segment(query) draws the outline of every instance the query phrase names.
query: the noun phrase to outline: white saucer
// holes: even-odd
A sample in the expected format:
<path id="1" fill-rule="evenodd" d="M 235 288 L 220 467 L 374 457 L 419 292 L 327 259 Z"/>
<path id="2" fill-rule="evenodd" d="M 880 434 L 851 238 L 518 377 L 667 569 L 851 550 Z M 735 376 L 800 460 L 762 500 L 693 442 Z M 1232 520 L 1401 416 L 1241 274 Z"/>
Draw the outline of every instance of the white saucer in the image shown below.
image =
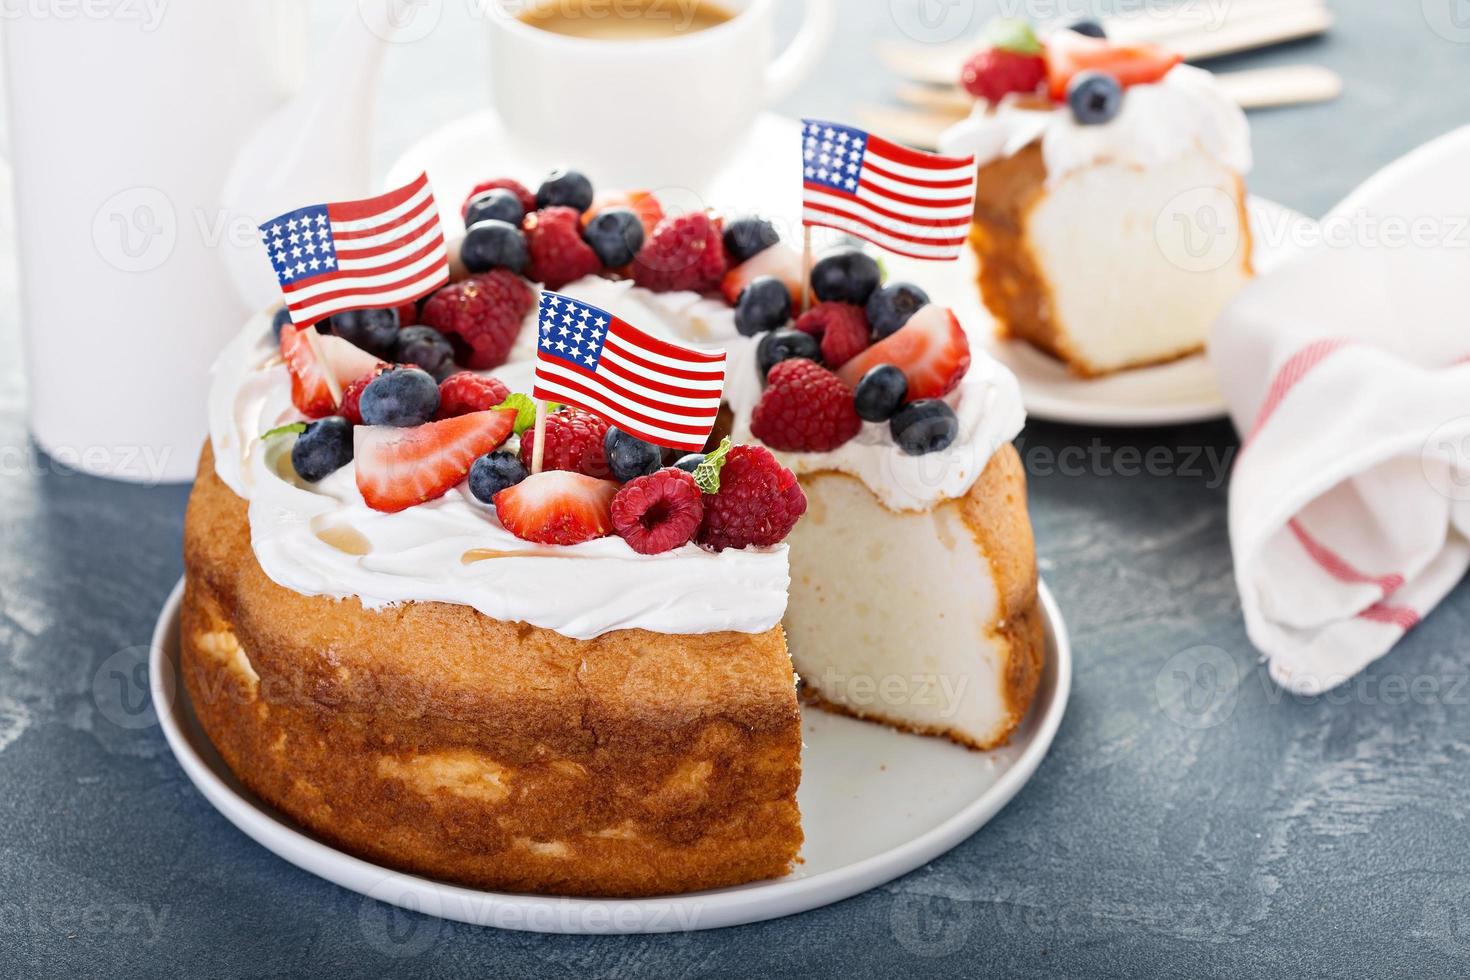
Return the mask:
<path id="1" fill-rule="evenodd" d="M 993 320 L 975 290 L 976 259 L 968 248 L 956 263 L 922 262 L 882 253 L 890 277 L 917 282 L 937 301 L 952 307 L 974 342 L 983 345 L 1018 376 L 1027 413 L 1037 419 L 1088 425 L 1138 426 L 1183 424 L 1223 417 L 1227 410 L 1207 359 L 1201 354 L 1159 367 L 1138 369 L 1095 380 L 1075 378 L 1057 361 L 1023 343 L 996 339 Z M 799 242 L 800 184 L 797 177 L 799 123 L 768 112 L 760 117 L 743 145 L 732 148 L 728 167 L 703 194 L 682 188 L 648 188 L 676 208 L 709 207 L 728 212 L 755 211 L 777 222 L 785 241 Z M 503 175 L 531 180 L 536 172 L 510 155 L 497 116 L 488 112 L 463 118 L 435 132 L 406 151 L 391 167 L 387 187 L 406 183 L 423 170 L 429 173 L 447 228 L 462 228 L 459 205 L 477 181 Z M 1252 197 L 1249 204 L 1258 272 L 1267 272 L 1297 250 L 1289 243 L 1308 240 L 1313 220 L 1278 204 Z M 815 229 L 818 250 L 838 236 L 826 229 Z M 585 162 L 590 176 L 596 181 L 594 162 Z"/>
<path id="2" fill-rule="evenodd" d="M 311 836 L 244 788 L 224 764 L 199 726 L 178 675 L 180 581 L 163 607 L 153 635 L 150 662 L 152 700 L 166 738 L 183 769 L 205 798 L 239 829 L 277 855 L 307 871 L 379 901 L 457 921 L 528 931 L 568 933 L 651 933 L 715 928 L 760 921 L 812 909 L 856 895 L 928 863 L 969 837 L 1008 803 L 1032 776 L 1055 736 L 1066 706 L 1071 683 L 1072 657 L 1065 625 L 1046 585 L 1040 587 L 1047 642 L 1046 661 L 1034 707 L 1007 747 L 987 753 L 973 753 L 941 740 L 916 736 L 813 710 L 803 713 L 805 743 L 799 800 L 806 839 L 798 872 L 785 878 L 727 889 L 656 899 L 620 900 L 571 899 L 485 892 L 404 874 L 355 858 Z M 366 934 L 378 906 L 365 902 L 360 917 Z M 384 938 L 375 926 L 369 938 Z"/>

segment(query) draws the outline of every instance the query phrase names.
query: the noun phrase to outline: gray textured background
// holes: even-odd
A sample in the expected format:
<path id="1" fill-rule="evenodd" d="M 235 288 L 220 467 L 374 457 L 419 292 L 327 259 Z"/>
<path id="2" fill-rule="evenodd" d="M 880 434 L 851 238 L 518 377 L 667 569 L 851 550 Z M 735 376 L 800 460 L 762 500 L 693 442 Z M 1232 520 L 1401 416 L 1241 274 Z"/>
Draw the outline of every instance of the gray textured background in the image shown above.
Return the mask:
<path id="1" fill-rule="evenodd" d="M 194 790 L 139 707 L 147 689 L 140 665 L 157 608 L 177 577 L 185 488 L 134 488 L 71 474 L 35 452 L 25 436 L 12 249 L 7 237 L 0 253 L 0 624 L 0 977 L 180 975 L 685 976 L 802 974 L 1160 976 L 1470 974 L 1470 851 L 1463 842 L 1470 789 L 1470 699 L 1464 639 L 1470 596 L 1463 587 L 1361 681 L 1322 699 L 1293 699 L 1269 683 L 1242 631 L 1226 536 L 1225 491 L 1210 464 L 1232 454 L 1236 438 L 1225 423 L 1156 431 L 1093 431 L 1035 423 L 1022 436 L 1042 564 L 1073 629 L 1078 669 L 1070 708 L 1051 755 L 1014 803 L 979 834 L 925 869 L 834 907 L 747 928 L 669 937 L 571 938 L 502 933 L 393 912 L 288 866 L 234 830 Z M 1467 47 L 1429 28 L 1457 11 L 1470 27 L 1470 8 L 1451 0 L 1332 0 L 1341 22 L 1328 38 L 1236 60 L 1236 65 L 1315 61 L 1341 70 L 1350 87 L 1335 105 L 1254 114 L 1257 192 L 1316 216 L 1387 160 L 1464 120 Z M 445 0 L 443 24 L 427 41 L 393 52 L 384 94 L 379 166 L 435 126 L 484 105 L 482 39 L 462 0 Z M 873 66 L 867 40 L 896 33 L 908 1 L 847 3 L 848 17 L 821 74 L 785 110 L 843 118 L 855 97 L 882 98 L 890 85 Z M 1129 450 L 1174 449 L 1170 475 L 1135 475 Z M 989 14 L 961 0 L 932 7 L 977 25 Z M 1057 467 L 1054 454 L 1071 445 L 1088 450 L 1080 467 Z"/>

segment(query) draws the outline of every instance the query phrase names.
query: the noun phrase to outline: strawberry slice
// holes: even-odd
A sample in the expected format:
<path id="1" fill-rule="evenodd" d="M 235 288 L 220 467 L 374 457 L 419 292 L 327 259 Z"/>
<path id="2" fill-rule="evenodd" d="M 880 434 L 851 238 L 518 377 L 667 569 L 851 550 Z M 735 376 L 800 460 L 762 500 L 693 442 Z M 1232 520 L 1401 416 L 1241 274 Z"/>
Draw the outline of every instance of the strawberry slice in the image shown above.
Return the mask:
<path id="1" fill-rule="evenodd" d="M 733 306 L 744 288 L 755 278 L 765 275 L 774 276 L 786 284 L 794 303 L 800 303 L 802 288 L 802 258 L 800 253 L 780 242 L 764 249 L 726 273 L 721 284 L 721 291 L 727 303 Z"/>
<path id="2" fill-rule="evenodd" d="M 627 208 L 635 213 L 643 226 L 646 237 L 651 237 L 654 229 L 664 216 L 664 212 L 660 204 L 651 192 L 643 190 L 597 192 L 589 209 L 582 216 L 582 223 L 584 227 L 601 211 L 617 208 Z"/>
<path id="3" fill-rule="evenodd" d="M 530 476 L 494 495 L 494 504 L 498 517 L 507 530 L 523 540 L 552 545 L 573 545 L 605 536 L 613 531 L 611 505 L 620 488 L 616 482 L 598 479 L 570 471 L 548 470 Z"/>
<path id="4" fill-rule="evenodd" d="M 1049 37 L 1045 43 L 1049 92 L 1054 101 L 1065 102 L 1068 84 L 1074 76 L 1083 71 L 1100 71 L 1114 76 L 1123 87 L 1156 82 L 1183 60 L 1182 56 L 1157 45 L 1145 43 L 1121 44 L 1068 31 L 1061 31 Z"/>
<path id="5" fill-rule="evenodd" d="M 340 337 L 318 334 L 314 338 L 307 335 L 315 327 L 282 329 L 280 349 L 291 377 L 292 401 L 296 408 L 308 417 L 317 418 L 332 414 L 338 406 L 345 386 L 375 369 L 379 362 L 377 358 Z"/>
<path id="6" fill-rule="evenodd" d="M 508 409 L 477 412 L 409 428 L 385 426 L 357 426 L 354 430 L 354 452 L 357 485 L 366 503 L 375 510 L 392 513 L 439 497 L 464 480 L 474 459 L 499 447 L 512 433 L 517 412 Z"/>
<path id="7" fill-rule="evenodd" d="M 917 311 L 900 329 L 853 357 L 838 370 L 838 376 L 853 389 L 868 370 L 881 364 L 892 364 L 900 368 L 908 379 L 908 400 L 940 397 L 955 388 L 970 366 L 970 351 L 967 337 L 950 310 L 930 303 Z"/>

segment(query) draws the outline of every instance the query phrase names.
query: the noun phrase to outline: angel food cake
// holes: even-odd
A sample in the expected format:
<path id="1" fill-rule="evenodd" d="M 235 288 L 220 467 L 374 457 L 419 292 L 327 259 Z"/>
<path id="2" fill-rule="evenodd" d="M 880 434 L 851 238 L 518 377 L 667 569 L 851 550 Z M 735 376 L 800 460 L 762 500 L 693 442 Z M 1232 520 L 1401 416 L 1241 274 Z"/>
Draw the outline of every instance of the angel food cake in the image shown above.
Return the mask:
<path id="1" fill-rule="evenodd" d="M 796 801 L 801 745 L 794 657 L 805 697 L 823 706 L 980 748 L 1002 743 L 1025 713 L 1039 677 L 1042 643 L 1023 477 L 1010 441 L 1023 421 L 1013 379 L 990 359 L 972 356 L 954 317 L 910 286 L 881 286 L 866 257 L 843 252 L 815 268 L 816 307 L 792 322 L 792 255 L 758 219 L 728 223 L 704 214 L 664 218 L 647 194 L 594 195 L 584 177 L 556 173 L 533 194 L 512 180 L 495 180 L 471 196 L 455 280 L 416 305 L 342 313 L 303 329 L 282 312 L 253 319 L 219 358 L 210 403 L 210 434 L 186 520 L 182 674 L 204 729 L 245 785 L 323 838 L 377 863 L 485 888 L 571 895 L 649 895 L 718 887 L 789 873 L 803 841 Z M 706 452 L 678 455 L 632 437 L 603 415 L 563 406 L 546 417 L 539 473 L 530 400 L 538 285 L 694 345 L 728 348 L 726 410 Z M 783 286 L 784 311 L 766 278 Z"/>
<path id="2" fill-rule="evenodd" d="M 1180 57 L 1149 44 L 1112 44 L 1095 23 L 1084 22 L 1039 41 L 1023 23 L 993 26 L 989 45 L 968 62 L 962 82 L 978 100 L 972 116 L 944 132 L 939 143 L 947 153 L 974 153 L 979 168 L 971 243 L 979 261 L 979 288 L 983 300 L 1005 333 L 1062 359 L 1077 375 L 1094 376 L 1175 359 L 1198 352 L 1216 315 L 1253 274 L 1244 177 L 1252 163 L 1246 117 L 1206 71 L 1180 64 Z"/>

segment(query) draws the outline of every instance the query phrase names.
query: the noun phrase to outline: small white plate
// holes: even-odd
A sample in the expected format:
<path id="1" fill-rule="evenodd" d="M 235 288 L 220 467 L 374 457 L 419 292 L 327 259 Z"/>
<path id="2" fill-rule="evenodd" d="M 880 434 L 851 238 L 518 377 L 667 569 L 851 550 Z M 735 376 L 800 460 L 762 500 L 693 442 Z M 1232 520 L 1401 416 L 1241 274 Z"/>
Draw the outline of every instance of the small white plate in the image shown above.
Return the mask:
<path id="1" fill-rule="evenodd" d="M 765 920 L 812 909 L 856 895 L 928 863 L 969 837 L 1010 801 L 1034 773 L 1054 738 L 1068 701 L 1073 659 L 1065 625 L 1046 585 L 1040 587 L 1047 643 L 1046 662 L 1034 706 L 1006 748 L 978 754 L 937 739 L 916 736 L 814 710 L 803 712 L 803 775 L 798 795 L 806 838 L 799 869 L 789 877 L 726 889 L 653 899 L 575 899 L 486 892 L 396 872 L 349 855 L 311 836 L 242 786 L 216 752 L 199 725 L 178 675 L 180 581 L 162 608 L 152 640 L 150 667 L 153 703 L 165 735 L 183 770 L 208 801 L 239 829 L 277 855 L 307 871 L 379 901 L 457 921 L 528 931 L 567 933 L 652 933 L 716 928 Z"/>

